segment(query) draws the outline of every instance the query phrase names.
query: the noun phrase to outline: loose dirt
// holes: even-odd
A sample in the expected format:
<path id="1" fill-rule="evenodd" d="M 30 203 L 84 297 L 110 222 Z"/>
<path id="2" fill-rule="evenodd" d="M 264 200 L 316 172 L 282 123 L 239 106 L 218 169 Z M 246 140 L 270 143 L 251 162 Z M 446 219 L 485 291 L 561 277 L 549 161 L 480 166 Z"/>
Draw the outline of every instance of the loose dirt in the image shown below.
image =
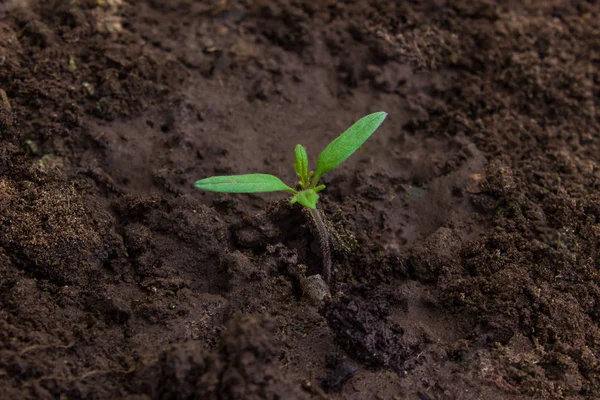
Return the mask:
<path id="1" fill-rule="evenodd" d="M 168 399 L 595 399 L 600 398 L 600 107 L 600 5 L 594 1 L 501 2 L 489 1 L 238 1 L 9 0 L 0 3 L 0 391 L 5 398 Z M 258 172 L 272 173 L 294 183 L 293 150 L 297 142 L 305 145 L 313 162 L 323 147 L 364 114 L 384 109 L 389 118 L 358 153 L 324 179 L 322 208 L 332 232 L 333 260 L 331 296 L 319 304 L 304 296 L 304 277 L 321 272 L 318 240 L 306 215 L 279 195 L 224 195 L 195 191 L 193 181 L 210 175 Z"/>

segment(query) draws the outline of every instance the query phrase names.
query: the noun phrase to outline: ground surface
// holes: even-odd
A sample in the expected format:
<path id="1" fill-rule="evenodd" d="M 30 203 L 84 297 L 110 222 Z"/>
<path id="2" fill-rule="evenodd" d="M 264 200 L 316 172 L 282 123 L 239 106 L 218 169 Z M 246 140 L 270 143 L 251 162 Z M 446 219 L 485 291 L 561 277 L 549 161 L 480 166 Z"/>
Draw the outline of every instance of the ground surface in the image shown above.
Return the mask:
<path id="1" fill-rule="evenodd" d="M 0 2 L 0 391 L 6 398 L 243 399 L 507 399 L 600 399 L 600 107 L 600 4 L 595 1 L 291 1 L 229 1 L 17 0 Z M 318 273 L 322 261 L 309 219 L 279 196 L 216 195 L 192 190 L 193 181 L 210 175 L 255 172 L 275 173 L 293 183 L 293 146 L 300 141 L 314 158 L 325 145 L 358 118 L 381 109 L 390 117 L 358 154 L 328 176 L 322 204 L 334 237 L 332 297 L 319 306 L 303 296 L 302 276 Z"/>

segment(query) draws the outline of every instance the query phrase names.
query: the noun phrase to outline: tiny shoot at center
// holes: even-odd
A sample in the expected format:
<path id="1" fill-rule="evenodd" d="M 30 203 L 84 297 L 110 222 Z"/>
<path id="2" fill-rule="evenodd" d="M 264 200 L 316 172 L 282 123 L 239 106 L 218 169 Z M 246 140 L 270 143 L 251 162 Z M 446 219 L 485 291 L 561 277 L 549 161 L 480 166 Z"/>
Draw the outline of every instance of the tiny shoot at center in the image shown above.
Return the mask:
<path id="1" fill-rule="evenodd" d="M 293 204 L 298 203 L 309 211 L 319 235 L 319 240 L 323 256 L 323 277 L 326 282 L 330 282 L 331 272 L 331 256 L 329 244 L 329 235 L 325 224 L 317 208 L 319 197 L 318 193 L 325 189 L 325 185 L 318 184 L 321 177 L 337 167 L 359 149 L 383 122 L 388 114 L 384 112 L 377 112 L 363 117 L 325 147 L 318 157 L 315 171 L 309 171 L 308 155 L 304 147 L 298 143 L 295 148 L 295 156 L 294 169 L 299 180 L 294 188 L 289 186 L 276 176 L 268 174 L 251 174 L 224 176 L 215 176 L 199 180 L 193 184 L 195 188 L 208 191 L 230 193 L 254 193 L 283 191 L 291 193 L 292 197 L 290 201 Z"/>

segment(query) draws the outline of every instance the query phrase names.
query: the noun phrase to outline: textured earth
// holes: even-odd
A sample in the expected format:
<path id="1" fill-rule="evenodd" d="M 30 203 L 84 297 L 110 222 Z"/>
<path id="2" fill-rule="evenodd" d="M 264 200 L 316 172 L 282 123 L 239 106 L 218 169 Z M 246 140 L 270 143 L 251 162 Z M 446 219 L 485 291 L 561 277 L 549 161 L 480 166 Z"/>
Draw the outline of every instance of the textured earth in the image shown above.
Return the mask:
<path id="1" fill-rule="evenodd" d="M 600 391 L 600 3 L 592 0 L 518 1 L 261 0 L 0 0 L 0 391 L 5 398 L 80 399 L 599 399 Z M 193 181 L 212 175 L 258 172 L 277 174 L 293 185 L 293 148 L 303 143 L 313 161 L 323 147 L 360 117 L 380 109 L 389 113 L 387 120 L 357 154 L 324 178 L 321 206 L 333 240 L 331 295 L 320 302 L 307 295 L 307 278 L 321 272 L 319 242 L 309 217 L 281 195 L 223 195 L 193 190 Z"/>

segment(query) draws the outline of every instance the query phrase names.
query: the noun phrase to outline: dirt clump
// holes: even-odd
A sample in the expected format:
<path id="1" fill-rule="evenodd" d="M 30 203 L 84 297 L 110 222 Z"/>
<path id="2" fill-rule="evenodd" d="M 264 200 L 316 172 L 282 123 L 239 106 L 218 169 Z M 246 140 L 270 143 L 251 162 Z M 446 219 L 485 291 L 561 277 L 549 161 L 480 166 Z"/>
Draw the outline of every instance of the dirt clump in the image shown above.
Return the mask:
<path id="1" fill-rule="evenodd" d="M 140 373 L 140 380 L 146 383 L 140 389 L 145 393 L 152 393 L 152 398 L 173 399 L 201 398 L 206 399 L 250 399 L 309 398 L 283 376 L 277 362 L 279 351 L 273 337 L 274 323 L 264 318 L 246 317 L 230 321 L 222 336 L 220 346 L 212 352 L 206 352 L 197 341 L 179 344 L 163 352 L 156 363 Z"/>

